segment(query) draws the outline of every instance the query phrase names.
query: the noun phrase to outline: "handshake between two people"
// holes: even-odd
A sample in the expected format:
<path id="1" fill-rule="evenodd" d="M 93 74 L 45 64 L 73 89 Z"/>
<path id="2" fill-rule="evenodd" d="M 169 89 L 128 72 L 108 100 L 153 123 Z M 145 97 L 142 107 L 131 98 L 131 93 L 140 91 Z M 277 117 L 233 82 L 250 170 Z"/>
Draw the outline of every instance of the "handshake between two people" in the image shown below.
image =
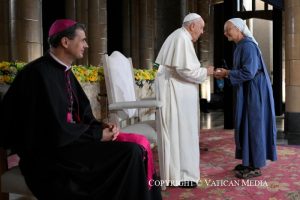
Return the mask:
<path id="1" fill-rule="evenodd" d="M 207 74 L 208 76 L 213 75 L 215 78 L 220 79 L 227 78 L 229 74 L 229 72 L 230 70 L 223 68 L 216 68 L 213 66 L 208 66 L 207 69 Z"/>

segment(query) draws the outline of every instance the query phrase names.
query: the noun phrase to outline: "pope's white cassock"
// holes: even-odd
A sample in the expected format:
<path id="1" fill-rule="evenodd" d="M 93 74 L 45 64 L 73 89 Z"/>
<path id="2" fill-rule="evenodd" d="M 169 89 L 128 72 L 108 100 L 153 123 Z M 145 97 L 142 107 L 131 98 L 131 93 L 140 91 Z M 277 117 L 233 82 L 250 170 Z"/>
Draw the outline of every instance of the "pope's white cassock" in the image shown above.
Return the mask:
<path id="1" fill-rule="evenodd" d="M 199 133 L 200 128 L 199 119 L 200 115 L 199 102 L 199 84 L 203 82 L 207 77 L 207 68 L 201 68 L 201 64 L 197 58 L 190 33 L 183 27 L 174 31 L 165 41 L 155 62 L 160 64 L 156 79 L 156 84 L 157 98 L 162 102 L 163 106 L 159 117 L 162 125 L 161 138 L 162 164 L 160 162 L 161 180 L 173 181 L 178 187 L 180 181 L 193 181 L 198 182 L 200 178 L 200 173 Z"/>

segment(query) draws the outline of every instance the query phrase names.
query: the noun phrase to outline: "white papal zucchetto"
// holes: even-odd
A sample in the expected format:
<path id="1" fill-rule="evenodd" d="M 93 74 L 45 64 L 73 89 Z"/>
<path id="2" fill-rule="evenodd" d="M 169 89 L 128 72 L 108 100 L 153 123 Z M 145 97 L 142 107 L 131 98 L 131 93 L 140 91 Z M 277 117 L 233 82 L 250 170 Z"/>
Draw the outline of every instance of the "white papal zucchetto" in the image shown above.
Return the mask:
<path id="1" fill-rule="evenodd" d="M 201 16 L 199 14 L 193 13 L 188 13 L 190 14 L 186 15 L 183 21 L 183 23 L 191 21 L 197 19 L 201 19 Z"/>

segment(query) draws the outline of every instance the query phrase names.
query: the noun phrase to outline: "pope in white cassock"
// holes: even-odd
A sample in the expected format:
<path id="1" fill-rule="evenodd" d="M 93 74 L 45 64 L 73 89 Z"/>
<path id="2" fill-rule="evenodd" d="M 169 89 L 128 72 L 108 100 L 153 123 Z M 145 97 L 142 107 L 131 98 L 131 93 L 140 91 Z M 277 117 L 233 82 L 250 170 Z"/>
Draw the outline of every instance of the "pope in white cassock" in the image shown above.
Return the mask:
<path id="1" fill-rule="evenodd" d="M 161 125 L 162 123 L 161 138 L 162 163 L 160 163 L 161 179 L 167 182 L 166 186 L 196 187 L 200 177 L 200 173 L 199 133 L 200 129 L 199 122 L 200 113 L 199 106 L 199 84 L 205 81 L 207 77 L 213 73 L 213 67 L 203 68 L 198 59 L 192 42 L 196 42 L 202 33 L 205 24 L 201 16 L 195 13 L 190 13 L 184 19 L 182 27 L 176 30 L 167 38 L 162 47 L 155 62 L 160 65 L 158 71 L 156 79 L 156 85 L 157 97 L 163 104 L 160 115 Z"/>

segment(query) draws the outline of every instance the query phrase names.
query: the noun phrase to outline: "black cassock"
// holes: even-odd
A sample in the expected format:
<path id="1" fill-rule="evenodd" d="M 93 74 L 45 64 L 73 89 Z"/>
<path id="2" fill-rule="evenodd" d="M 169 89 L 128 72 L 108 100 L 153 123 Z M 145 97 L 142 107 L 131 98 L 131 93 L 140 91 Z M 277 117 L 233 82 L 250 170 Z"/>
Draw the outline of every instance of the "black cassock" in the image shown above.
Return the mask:
<path id="1" fill-rule="evenodd" d="M 161 199 L 160 188 L 154 186 L 149 190 L 147 182 L 146 163 L 144 159 L 146 152 L 137 144 L 125 142 L 101 142 L 103 124 L 99 122 L 93 116 L 89 101 L 83 90 L 73 74 L 71 70 L 65 71 L 65 67 L 53 59 L 50 54 L 46 55 L 30 63 L 18 74 L 1 103 L 1 146 L 11 149 L 20 156 L 20 167 L 27 184 L 37 198 L 43 200 L 74 200 L 123 199 L 134 200 Z M 66 120 L 71 113 L 74 123 Z"/>

